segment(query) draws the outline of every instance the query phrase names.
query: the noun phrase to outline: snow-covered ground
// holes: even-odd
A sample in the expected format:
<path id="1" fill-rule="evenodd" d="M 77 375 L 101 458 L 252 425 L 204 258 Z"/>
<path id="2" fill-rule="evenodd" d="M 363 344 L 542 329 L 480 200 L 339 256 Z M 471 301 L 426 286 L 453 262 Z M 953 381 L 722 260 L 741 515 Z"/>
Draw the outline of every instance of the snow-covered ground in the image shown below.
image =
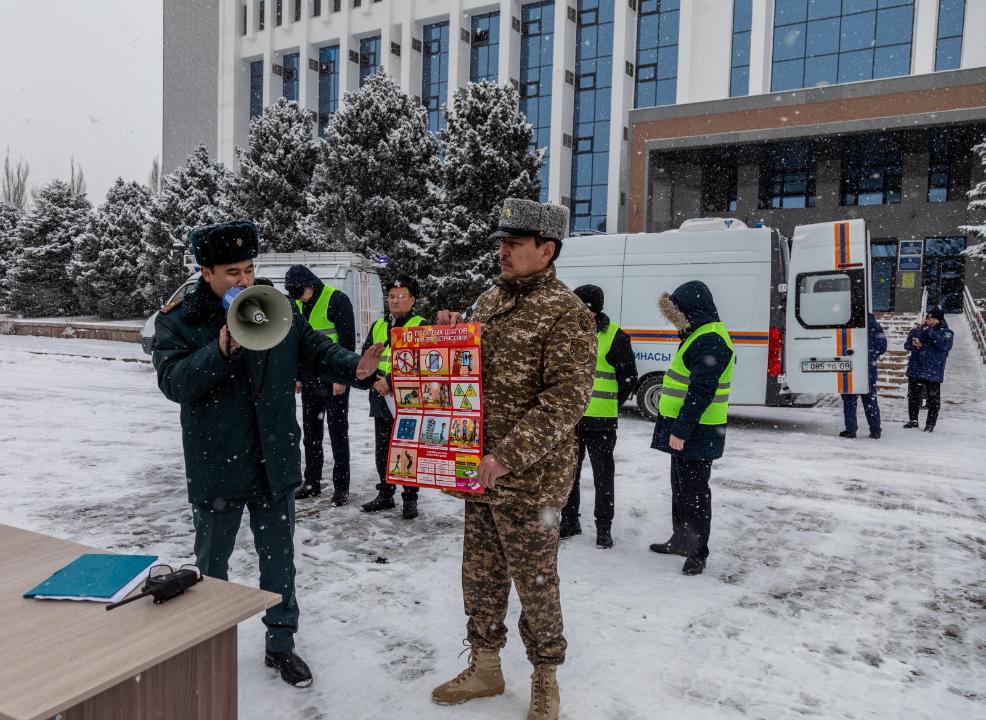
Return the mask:
<path id="1" fill-rule="evenodd" d="M 670 535 L 668 458 L 649 448 L 651 424 L 631 415 L 622 419 L 617 454 L 616 548 L 601 552 L 592 544 L 591 481 L 583 483 L 584 535 L 562 543 L 560 566 L 569 656 L 559 674 L 564 719 L 572 720 L 685 718 L 889 718 L 961 720 L 986 717 L 986 386 L 962 317 L 953 319 L 957 343 L 949 362 L 941 420 L 934 435 L 901 429 L 903 404 L 884 401 L 884 439 L 842 440 L 840 409 L 735 409 L 724 457 L 715 467 L 712 553 L 706 574 L 691 579 L 680 574 L 680 559 L 654 555 L 646 546 Z M 290 688 L 262 665 L 263 628 L 258 618 L 240 626 L 240 716 L 249 720 L 523 718 L 527 708 L 530 670 L 515 630 L 519 607 L 514 596 L 504 665 L 508 688 L 504 696 L 447 709 L 430 703 L 430 689 L 459 671 L 464 622 L 460 597 L 461 502 L 424 490 L 419 519 L 407 524 L 394 513 L 367 517 L 357 506 L 374 494 L 372 431 L 364 394 L 356 393 L 352 408 L 353 500 L 346 508 L 331 508 L 325 499 L 297 520 L 298 592 L 302 614 L 297 651 L 311 663 L 317 681 L 309 691 Z M 0 336 L 0 521 L 109 549 L 152 552 L 174 562 L 191 560 L 192 527 L 185 496 L 178 409 L 157 391 L 153 370 L 137 346 L 120 343 Z M 258 580 L 249 528 L 243 527 L 232 562 L 231 579 L 252 585 Z"/>

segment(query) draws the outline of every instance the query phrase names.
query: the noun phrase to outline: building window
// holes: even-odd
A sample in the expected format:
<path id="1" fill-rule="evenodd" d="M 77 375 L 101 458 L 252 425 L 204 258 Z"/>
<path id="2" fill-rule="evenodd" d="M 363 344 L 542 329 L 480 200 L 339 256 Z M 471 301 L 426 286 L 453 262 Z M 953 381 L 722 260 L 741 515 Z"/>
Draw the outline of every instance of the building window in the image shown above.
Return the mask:
<path id="1" fill-rule="evenodd" d="M 241 5 L 241 35 L 245 36 L 247 33 L 248 21 L 248 9 L 246 5 Z"/>
<path id="2" fill-rule="evenodd" d="M 958 69 L 960 65 L 966 0 L 940 0 L 938 19 L 935 71 Z"/>
<path id="3" fill-rule="evenodd" d="M 322 7 L 321 0 L 313 0 L 312 13 L 313 17 L 317 17 L 321 15 L 321 11 Z"/>
<path id="4" fill-rule="evenodd" d="M 319 136 L 323 137 L 327 130 L 331 115 L 338 111 L 339 97 L 339 79 L 340 75 L 338 46 L 320 47 L 319 54 L 319 81 L 318 120 Z"/>
<path id="5" fill-rule="evenodd" d="M 333 0 L 333 12 L 340 12 L 341 10 L 341 0 Z"/>
<path id="6" fill-rule="evenodd" d="M 360 39 L 360 60 L 359 83 L 361 87 L 365 83 L 366 79 L 377 72 L 380 66 L 380 36 L 366 38 Z"/>
<path id="7" fill-rule="evenodd" d="M 275 26 L 281 26 L 283 21 L 283 0 L 275 0 Z"/>
<path id="8" fill-rule="evenodd" d="M 771 90 L 780 91 L 905 75 L 910 72 L 914 0 L 790 0 L 777 0 L 775 7 Z"/>
<path id="9" fill-rule="evenodd" d="M 298 101 L 299 77 L 299 53 L 291 53 L 283 56 L 283 76 L 282 95 L 287 99 L 291 101 Z"/>
<path id="10" fill-rule="evenodd" d="M 901 202 L 901 189 L 903 169 L 903 154 L 895 137 L 870 135 L 848 140 L 843 147 L 841 189 L 841 205 L 861 205 L 895 204 Z"/>
<path id="11" fill-rule="evenodd" d="M 761 167 L 761 174 L 759 208 L 764 209 L 778 209 L 816 207 L 817 162 L 814 153 L 814 149 L 808 141 L 796 141 L 774 145 L 768 148 L 766 157 Z"/>
<path id="12" fill-rule="evenodd" d="M 265 0 L 259 0 L 258 5 L 258 30 L 262 32 L 265 28 Z"/>
<path id="13" fill-rule="evenodd" d="M 523 5 L 521 12 L 520 88 L 520 109 L 535 130 L 530 149 L 547 148 L 550 142 L 550 125 L 551 117 L 553 34 L 555 9 L 553 0 L 545 1 Z M 540 200 L 545 203 L 548 197 L 548 157 L 546 152 L 540 174 Z"/>
<path id="14" fill-rule="evenodd" d="M 498 82 L 499 26 L 500 16 L 499 12 L 492 12 L 487 14 L 472 16 L 471 24 L 470 82 L 476 82 L 489 81 Z"/>
<path id="15" fill-rule="evenodd" d="M 433 132 L 437 132 L 446 125 L 442 108 L 447 100 L 448 79 L 449 23 L 445 21 L 424 26 L 422 39 L 423 43 L 422 82 L 421 95 L 428 114 L 429 129 Z"/>
<path id="16" fill-rule="evenodd" d="M 606 231 L 609 175 L 608 170 L 611 108 L 612 57 L 614 26 L 614 0 L 578 0 L 576 56 L 576 84 L 574 106 L 572 165 L 572 202 L 571 225 L 573 231 Z"/>
<path id="17" fill-rule="evenodd" d="M 294 0 L 294 5 L 293 22 L 300 22 L 301 18 L 302 8 L 302 0 Z"/>
<path id="18" fill-rule="evenodd" d="M 677 68 L 678 58 L 679 0 L 641 0 L 638 19 L 637 62 L 635 94 L 635 107 L 647 107 L 674 104 L 676 100 Z"/>
<path id="19" fill-rule="evenodd" d="M 738 179 L 738 165 L 735 158 L 730 156 L 726 156 L 713 162 L 707 162 L 703 165 L 701 193 L 702 213 L 735 213 L 737 209 Z"/>
<path id="20" fill-rule="evenodd" d="M 745 96 L 749 94 L 749 75 L 751 44 L 752 12 L 752 0 L 734 0 L 731 61 L 730 88 L 730 97 Z"/>
<path id="21" fill-rule="evenodd" d="M 250 63 L 250 120 L 262 114 L 263 108 L 263 60 L 258 60 Z"/>

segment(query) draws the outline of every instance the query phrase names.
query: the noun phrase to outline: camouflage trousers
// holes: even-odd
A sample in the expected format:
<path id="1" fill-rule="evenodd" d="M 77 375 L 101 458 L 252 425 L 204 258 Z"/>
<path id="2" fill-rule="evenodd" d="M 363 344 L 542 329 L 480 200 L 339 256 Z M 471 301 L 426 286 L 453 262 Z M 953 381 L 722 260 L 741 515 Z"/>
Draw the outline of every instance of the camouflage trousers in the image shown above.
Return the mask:
<path id="1" fill-rule="evenodd" d="M 495 506 L 480 502 L 466 501 L 462 577 L 465 612 L 468 617 L 467 640 L 474 647 L 499 650 L 506 644 L 507 634 L 505 625 L 511 581 L 516 588 L 521 604 L 519 631 L 532 665 L 559 665 L 564 661 L 567 644 L 564 637 L 557 568 L 559 533 L 558 513 L 509 505 Z"/>

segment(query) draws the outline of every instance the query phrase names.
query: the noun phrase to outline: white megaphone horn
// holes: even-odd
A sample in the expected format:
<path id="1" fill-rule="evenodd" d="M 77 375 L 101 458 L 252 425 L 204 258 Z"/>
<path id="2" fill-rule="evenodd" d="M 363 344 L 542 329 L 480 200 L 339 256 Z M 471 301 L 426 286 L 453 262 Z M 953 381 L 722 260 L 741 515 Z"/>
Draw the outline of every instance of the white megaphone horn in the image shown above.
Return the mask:
<path id="1" fill-rule="evenodd" d="M 262 285 L 256 285 L 246 289 L 235 287 L 226 292 L 223 298 L 223 305 L 227 312 L 227 324 L 231 337 L 244 348 L 257 351 L 266 350 L 276 346 L 287 336 L 292 324 L 292 309 L 289 300 L 280 292 L 273 287 Z"/>

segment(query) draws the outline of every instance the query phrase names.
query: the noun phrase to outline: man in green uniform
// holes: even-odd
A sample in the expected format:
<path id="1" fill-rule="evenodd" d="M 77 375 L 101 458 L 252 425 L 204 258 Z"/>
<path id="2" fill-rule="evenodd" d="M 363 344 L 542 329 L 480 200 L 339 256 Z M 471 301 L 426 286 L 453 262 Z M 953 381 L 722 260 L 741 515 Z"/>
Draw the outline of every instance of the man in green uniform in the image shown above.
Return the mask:
<path id="1" fill-rule="evenodd" d="M 567 644 L 563 632 L 557 563 L 560 512 L 572 488 L 578 446 L 575 429 L 590 400 L 595 364 L 595 326 L 584 304 L 556 277 L 554 263 L 568 228 L 568 208 L 518 199 L 506 199 L 494 238 L 498 240 L 501 273 L 494 286 L 479 298 L 471 320 L 482 323 L 480 354 L 483 390 L 483 456 L 477 476 L 485 494 L 466 494 L 462 582 L 470 655 L 469 666 L 455 678 L 434 689 L 433 700 L 440 704 L 455 704 L 504 692 L 499 652 L 506 642 L 505 620 L 511 584 L 516 588 L 521 602 L 520 634 L 533 667 L 529 720 L 558 720 L 560 701 L 555 669 L 564 661 Z M 460 321 L 460 314 L 442 310 L 437 319 L 440 325 Z"/>
<path id="2" fill-rule="evenodd" d="M 281 603 L 267 611 L 263 621 L 267 627 L 265 661 L 289 684 L 306 687 L 313 681 L 308 665 L 293 651 L 299 613 L 294 584 L 294 492 L 301 482 L 299 439 L 294 396 L 295 379 L 299 368 L 326 381 L 358 385 L 373 375 L 382 348 L 373 346 L 362 358 L 315 332 L 293 307 L 290 331 L 281 343 L 267 351 L 247 351 L 228 332 L 222 298 L 232 287 L 248 288 L 254 284 L 254 262 L 259 246 L 256 227 L 247 220 L 195 228 L 189 238 L 203 277 L 184 299 L 163 308 L 156 321 L 156 345 L 153 357 L 161 392 L 180 405 L 188 497 L 192 506 L 197 564 L 205 575 L 225 580 L 244 508 L 248 509 L 260 566 L 260 588 L 282 595 Z"/>

